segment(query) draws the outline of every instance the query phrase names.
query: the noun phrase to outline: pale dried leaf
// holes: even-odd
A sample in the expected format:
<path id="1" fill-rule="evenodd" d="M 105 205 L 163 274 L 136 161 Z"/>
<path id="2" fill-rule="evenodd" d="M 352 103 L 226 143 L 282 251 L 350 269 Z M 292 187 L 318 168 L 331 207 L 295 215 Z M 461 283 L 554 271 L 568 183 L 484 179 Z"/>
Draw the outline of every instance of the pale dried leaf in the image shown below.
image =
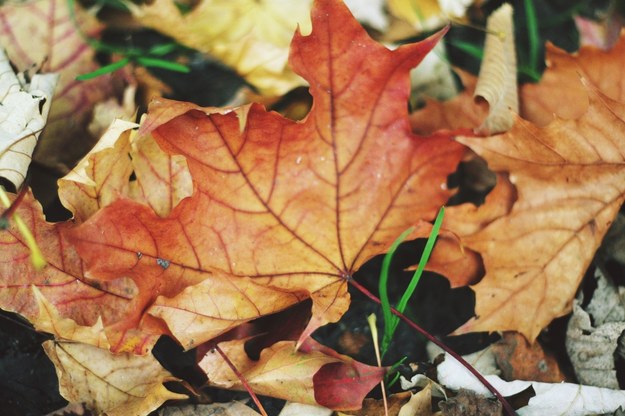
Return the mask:
<path id="1" fill-rule="evenodd" d="M 281 341 L 262 351 L 259 361 L 254 361 L 249 358 L 244 350 L 244 342 L 236 341 L 223 342 L 219 344 L 220 348 L 245 378 L 254 392 L 306 404 L 317 404 L 314 395 L 313 375 L 324 365 L 339 360 L 317 352 L 310 354 L 299 353 L 295 348 L 295 342 L 289 341 Z M 215 350 L 208 352 L 199 363 L 200 368 L 207 374 L 210 385 L 226 389 L 245 390 L 240 381 L 223 359 Z"/>
<path id="2" fill-rule="evenodd" d="M 0 176 L 8 180 L 17 188 L 22 185 L 32 158 L 32 154 L 39 137 L 46 123 L 54 91 L 58 78 L 58 74 L 35 74 L 30 82 L 25 82 L 23 76 L 15 73 L 4 51 L 0 47 Z"/>
<path id="3" fill-rule="evenodd" d="M 46 353 L 54 363 L 59 381 L 61 394 L 70 402 L 85 402 L 91 410 L 100 413 L 105 413 L 109 416 L 146 415 L 168 400 L 180 400 L 188 396 L 171 392 L 164 387 L 163 383 L 176 380 L 170 373 L 163 369 L 152 355 L 139 356 L 127 353 L 115 355 L 107 350 L 84 344 L 69 342 L 47 341 L 43 345 Z"/>
<path id="4" fill-rule="evenodd" d="M 129 153 L 128 135 L 131 129 L 138 127 L 136 123 L 120 120 L 116 120 L 109 128 L 89 153 L 65 176 L 59 180 L 59 197 L 64 206 L 72 212 L 77 220 L 82 222 L 90 217 L 101 208 L 110 204 L 122 195 L 127 194 L 128 180 L 132 171 L 132 166 L 128 157 L 120 157 Z"/>
<path id="5" fill-rule="evenodd" d="M 412 88 L 411 95 L 411 104 L 414 108 L 422 104 L 425 98 L 435 98 L 439 100 L 444 100 L 449 99 L 458 93 L 452 71 L 446 56 L 446 49 L 444 43 L 439 43 L 425 58 L 420 65 L 411 71 L 411 84 Z"/>
<path id="6" fill-rule="evenodd" d="M 418 31 L 423 31 L 432 30 L 445 24 L 452 18 L 460 18 L 464 16 L 468 7 L 475 1 L 473 0 L 386 0 L 390 13 L 396 17 L 405 21 L 411 25 Z"/>
<path id="7" fill-rule="evenodd" d="M 512 15 L 513 11 L 511 4 L 506 3 L 490 15 L 488 20 L 486 42 L 484 50 L 484 55 L 474 96 L 483 98 L 489 104 L 489 114 L 485 121 L 478 129 L 478 133 L 489 134 L 500 133 L 509 130 L 514 122 L 514 114 L 518 114 L 519 108 L 517 86 L 517 68 Z"/>
<path id="8" fill-rule="evenodd" d="M 543 416 L 547 415 L 570 416 L 583 416 L 613 412 L 625 403 L 625 391 L 616 390 L 566 383 L 546 383 L 523 381 L 516 381 L 506 382 L 497 376 L 485 375 L 486 379 L 505 397 L 516 394 L 530 387 L 534 389 L 536 395 L 530 399 L 528 405 L 517 410 L 518 416 Z M 453 390 L 466 389 L 490 397 L 492 396 L 488 390 L 465 368 L 450 356 L 446 354 L 445 361 L 437 366 L 437 374 L 440 383 Z"/>
<path id="9" fill-rule="evenodd" d="M 319 405 L 338 410 L 352 410 L 360 408 L 365 395 L 380 382 L 386 370 L 382 368 L 368 366 L 355 361 L 315 342 L 307 338 L 300 350 L 296 350 L 296 343 L 292 341 L 280 341 L 262 350 L 258 360 L 252 360 L 245 351 L 245 340 L 221 342 L 219 347 L 241 374 L 253 391 L 257 393 L 305 404 Z M 210 385 L 227 389 L 244 390 L 241 381 L 217 351 L 213 349 L 204 356 L 198 364 L 207 375 Z"/>
<path id="10" fill-rule="evenodd" d="M 401 407 L 398 416 L 432 416 L 432 388 L 431 383 L 425 386 L 422 390 L 412 395 L 409 401 Z"/>
<path id="11" fill-rule="evenodd" d="M 569 321 L 566 336 L 566 349 L 578 379 L 581 383 L 594 386 L 615 389 L 619 389 L 619 383 L 616 376 L 615 357 L 619 339 L 625 330 L 625 319 L 624 293 L 623 288 L 618 288 L 611 282 L 606 279 L 601 272 L 597 269 L 596 276 L 598 286 L 594 293 L 590 303 L 585 310 L 580 306 L 581 300 L 574 300 L 573 314 Z"/>
<path id="12" fill-rule="evenodd" d="M 114 96 L 107 100 L 96 103 L 93 109 L 93 115 L 88 126 L 88 130 L 92 137 L 101 137 L 116 119 L 121 119 L 127 121 L 134 121 L 136 113 L 135 97 L 137 93 L 137 85 L 128 85 L 124 91 L 121 103 Z"/>
<path id="13" fill-rule="evenodd" d="M 136 201 L 144 202 L 152 208 L 158 215 L 163 217 L 169 214 L 180 201 L 193 193 L 193 185 L 192 180 L 185 157 L 180 155 L 171 155 L 165 152 L 160 148 L 151 135 L 137 134 L 130 134 L 130 156 L 134 172 L 137 179 L 130 182 L 128 196 Z"/>
<path id="14" fill-rule="evenodd" d="M 279 416 L 298 416 L 302 415 L 313 416 L 331 416 L 333 413 L 333 411 L 324 407 L 313 405 L 304 404 L 292 402 L 287 402 L 281 411 Z"/>
<path id="15" fill-rule="evenodd" d="M 362 23 L 371 27 L 381 32 L 385 31 L 388 26 L 389 17 L 384 8 L 385 0 L 345 0 L 345 3 L 348 7 L 356 19 Z"/>
<path id="16" fill-rule="evenodd" d="M 160 216 L 165 216 L 184 198 L 192 194 L 193 189 L 191 177 L 184 157 L 164 153 L 150 135 L 141 135 L 131 130 L 139 126 L 127 121 L 115 120 L 94 147 L 69 174 L 59 180 L 59 196 L 64 206 L 74 213 L 74 217 L 82 223 L 100 209 L 120 198 L 130 198 L 148 205 Z M 135 174 L 136 180 L 130 181 L 131 172 Z"/>

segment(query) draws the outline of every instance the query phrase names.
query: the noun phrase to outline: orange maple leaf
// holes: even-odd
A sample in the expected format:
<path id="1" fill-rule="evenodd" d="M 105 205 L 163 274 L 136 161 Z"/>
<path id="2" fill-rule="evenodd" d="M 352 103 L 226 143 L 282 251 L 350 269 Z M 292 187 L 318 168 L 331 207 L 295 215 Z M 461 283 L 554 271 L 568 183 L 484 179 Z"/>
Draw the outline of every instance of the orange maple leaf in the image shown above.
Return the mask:
<path id="1" fill-rule="evenodd" d="M 312 13 L 313 29 L 311 36 L 295 35 L 291 50 L 291 66 L 310 82 L 315 105 L 303 122 L 292 122 L 255 104 L 223 115 L 184 103 L 160 101 L 153 104 L 143 129 L 151 132 L 165 151 L 185 156 L 194 182 L 194 196 L 183 200 L 166 218 L 159 218 L 149 207 L 129 200 L 116 201 L 67 234 L 88 266 L 89 276 L 105 281 L 127 276 L 136 281 L 145 313 L 139 326 L 158 317 L 187 349 L 243 323 L 284 308 L 309 297 L 313 300 L 311 320 L 301 339 L 323 324 L 338 320 L 348 306 L 347 282 L 355 270 L 373 256 L 384 252 L 403 229 L 432 217 L 452 193 L 445 187 L 447 175 L 453 171 L 465 150 L 445 136 L 423 138 L 411 135 L 406 106 L 409 90 L 408 73 L 438 41 L 442 32 L 420 43 L 389 50 L 373 42 L 340 2 L 333 0 L 318 1 Z"/>

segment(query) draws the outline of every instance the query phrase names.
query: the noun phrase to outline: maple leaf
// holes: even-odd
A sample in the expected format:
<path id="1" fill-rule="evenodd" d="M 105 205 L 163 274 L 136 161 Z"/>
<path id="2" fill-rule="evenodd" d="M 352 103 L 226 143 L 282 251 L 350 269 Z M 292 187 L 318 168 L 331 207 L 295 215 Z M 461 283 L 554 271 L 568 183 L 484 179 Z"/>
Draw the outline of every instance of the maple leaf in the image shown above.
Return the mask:
<path id="1" fill-rule="evenodd" d="M 126 197 L 148 204 L 158 215 L 167 216 L 179 201 L 192 193 L 192 183 L 185 159 L 180 156 L 172 156 L 163 152 L 150 135 L 139 135 L 132 131 L 138 124 L 116 120 L 106 131 L 96 145 L 77 165 L 70 173 L 59 180 L 59 196 L 63 205 L 73 213 L 76 220 L 82 222 L 103 207 L 122 197 Z M 128 180 L 132 173 L 136 180 Z"/>
<path id="2" fill-rule="evenodd" d="M 577 119 L 587 111 L 589 102 L 587 88 L 581 81 L 582 77 L 586 79 L 603 94 L 616 101 L 625 102 L 625 85 L 622 74 L 622 69 L 625 65 L 625 31 L 612 49 L 606 51 L 598 48 L 589 46 L 583 47 L 575 54 L 570 54 L 548 43 L 547 47 L 546 60 L 547 69 L 543 75 L 540 83 L 524 85 L 521 90 L 521 115 L 528 120 L 540 126 L 546 125 L 556 117 L 568 119 Z"/>
<path id="3" fill-rule="evenodd" d="M 77 75 L 97 69 L 94 59 L 95 52 L 83 39 L 72 22 L 67 0 L 41 0 L 28 2 L 24 4 L 4 4 L 0 10 L 0 43 L 15 66 L 22 71 L 28 71 L 36 68 L 43 72 L 59 72 L 59 80 L 45 130 L 34 154 L 35 160 L 54 169 L 66 164 L 70 166 L 92 146 L 95 140 L 89 136 L 86 130 L 93 105 L 113 94 L 111 76 L 107 75 L 84 82 L 74 81 Z M 89 36 L 95 36 L 101 27 L 94 17 L 79 9 L 76 12 L 77 19 L 83 31 Z"/>
<path id="4" fill-rule="evenodd" d="M 152 105 L 145 126 L 167 153 L 185 155 L 194 183 L 194 196 L 181 201 L 168 217 L 161 218 L 143 204 L 119 199 L 67 234 L 88 266 L 89 275 L 105 281 L 126 275 L 134 280 L 143 296 L 152 302 L 146 313 L 163 320 L 175 337 L 188 349 L 244 322 L 269 313 L 273 313 L 311 296 L 313 316 L 301 339 L 321 325 L 338 320 L 348 306 L 347 280 L 366 260 L 385 251 L 401 231 L 420 221 L 432 219 L 451 193 L 445 186 L 447 175 L 454 170 L 464 151 L 446 137 L 420 138 L 410 134 L 405 105 L 409 90 L 408 73 L 436 43 L 442 33 L 420 43 L 389 50 L 373 42 L 339 1 L 317 1 L 312 13 L 313 29 L 311 36 L 295 35 L 291 51 L 291 66 L 310 82 L 314 102 L 312 111 L 302 123 L 287 120 L 256 105 L 222 114 L 181 103 L 158 101 Z"/>
<path id="5" fill-rule="evenodd" d="M 529 114 L 529 122 L 519 118 L 509 133 L 486 138 L 458 138 L 486 160 L 491 169 L 500 173 L 497 186 L 484 205 L 477 209 L 469 204 L 448 209 L 444 226 L 460 236 L 460 243 L 467 252 L 475 251 L 482 256 L 486 275 L 473 289 L 476 293 L 476 316 L 456 332 L 518 330 L 531 341 L 555 318 L 568 313 L 578 285 L 608 227 L 623 201 L 625 189 L 617 184 L 624 183 L 622 161 L 625 146 L 622 104 L 609 98 L 589 84 L 591 79 L 601 80 L 601 89 L 621 99 L 620 78 L 614 74 L 622 60 L 621 49 L 625 43 L 623 38 L 614 51 L 603 52 L 592 48 L 583 48 L 576 58 L 550 47 L 547 60 L 553 64 L 545 73 L 546 83 L 542 90 L 548 98 L 535 99 L 535 91 L 541 91 L 541 84 L 521 90 L 522 108 L 543 108 L 556 110 L 558 105 L 554 95 L 563 98 L 562 117 L 574 115 L 569 105 L 570 95 L 553 93 L 584 88 L 581 103 L 573 105 L 583 114 L 573 119 L 556 118 L 544 128 L 539 128 L 530 121 L 544 122 L 545 118 Z M 436 253 L 437 268 L 444 271 L 445 259 L 464 265 L 454 269 L 454 280 L 459 283 L 472 281 L 475 276 L 468 275 L 475 257 L 462 256 L 448 244 L 447 251 Z M 437 107 L 448 115 L 451 110 L 457 122 L 466 123 L 474 116 L 462 112 L 472 108 L 466 95 L 450 103 Z M 576 71 L 577 80 L 573 85 L 565 84 Z M 580 68 L 589 71 L 581 73 L 587 79 L 585 87 L 580 78 Z"/>
<path id="6" fill-rule="evenodd" d="M 146 5 L 131 7 L 134 16 L 140 23 L 170 36 L 182 44 L 212 55 L 233 68 L 264 95 L 279 96 L 298 86 L 305 85 L 305 81 L 293 72 L 287 64 L 289 43 L 296 28 L 308 33 L 310 26 L 309 16 L 311 1 L 305 0 L 286 2 L 279 0 L 271 0 L 260 2 L 252 0 L 201 0 L 188 13 L 182 13 L 173 0 L 157 0 Z"/>
<path id="7" fill-rule="evenodd" d="M 338 410 L 352 410 L 360 408 L 365 395 L 379 382 L 386 372 L 384 368 L 365 365 L 333 351 L 308 338 L 297 352 L 294 341 L 281 341 L 263 350 L 257 360 L 250 359 L 244 349 L 245 340 L 237 340 L 220 343 L 220 347 L 229 359 L 237 363 L 237 369 L 256 393 L 295 401 L 299 403 L 319 405 Z M 244 390 L 238 378 L 217 352 L 211 350 L 201 359 L 199 365 L 207 374 L 211 385 L 231 389 Z"/>
<path id="8" fill-rule="evenodd" d="M 43 345 L 45 351 L 55 365 L 59 381 L 61 394 L 69 401 L 75 403 L 86 403 L 87 407 L 99 414 L 106 414 L 111 416 L 136 415 L 146 415 L 156 409 L 166 401 L 185 399 L 186 395 L 175 393 L 166 389 L 163 383 L 178 380 L 161 367 L 157 360 L 152 355 L 140 356 L 129 354 L 115 355 L 107 350 L 84 344 L 69 342 L 46 341 Z"/>

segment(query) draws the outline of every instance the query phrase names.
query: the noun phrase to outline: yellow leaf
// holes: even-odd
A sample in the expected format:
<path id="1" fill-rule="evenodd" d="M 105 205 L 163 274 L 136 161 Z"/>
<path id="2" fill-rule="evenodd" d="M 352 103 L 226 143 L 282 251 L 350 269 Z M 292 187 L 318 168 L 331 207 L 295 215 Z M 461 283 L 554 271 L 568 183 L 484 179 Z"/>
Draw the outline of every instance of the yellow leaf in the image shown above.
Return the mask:
<path id="1" fill-rule="evenodd" d="M 70 342 L 46 341 L 43 345 L 45 352 L 54 363 L 59 381 L 61 395 L 71 402 L 85 402 L 90 410 L 110 416 L 146 415 L 160 406 L 166 401 L 186 399 L 187 396 L 169 391 L 163 386 L 164 382 L 177 380 L 170 373 L 163 369 L 152 355 L 138 356 L 128 353 L 115 355 L 107 350 L 85 344 Z"/>
<path id="2" fill-rule="evenodd" d="M 281 95 L 294 88 L 307 83 L 292 71 L 287 64 L 290 42 L 297 27 L 304 34 L 310 32 L 310 0 L 266 0 L 261 2 L 254 0 L 201 0 L 190 12 L 183 14 L 172 0 L 156 0 L 148 5 L 132 7 L 132 12 L 142 25 L 159 31 L 172 37 L 182 44 L 212 55 L 234 69 L 263 94 L 269 96 Z"/>
<path id="3" fill-rule="evenodd" d="M 184 198 L 192 194 L 192 184 L 185 157 L 176 155 L 169 155 L 162 151 L 150 135 L 140 135 L 133 131 L 137 124 L 120 120 L 116 120 L 107 130 L 97 144 L 69 174 L 59 180 L 59 196 L 64 206 L 74 213 L 74 217 L 82 223 L 97 211 L 123 196 L 148 204 L 158 215 L 165 216 Z M 136 180 L 128 180 L 132 173 L 136 175 Z"/>
<path id="4" fill-rule="evenodd" d="M 62 317 L 57 308 L 49 301 L 45 297 L 37 287 L 33 284 L 32 289 L 39 310 L 39 314 L 37 318 L 30 320 L 37 330 L 49 333 L 54 335 L 56 339 L 71 340 L 90 344 L 102 348 L 110 349 L 110 345 L 104 331 L 104 326 L 101 318 L 92 326 L 85 326 L 79 325 L 72 319 Z"/>

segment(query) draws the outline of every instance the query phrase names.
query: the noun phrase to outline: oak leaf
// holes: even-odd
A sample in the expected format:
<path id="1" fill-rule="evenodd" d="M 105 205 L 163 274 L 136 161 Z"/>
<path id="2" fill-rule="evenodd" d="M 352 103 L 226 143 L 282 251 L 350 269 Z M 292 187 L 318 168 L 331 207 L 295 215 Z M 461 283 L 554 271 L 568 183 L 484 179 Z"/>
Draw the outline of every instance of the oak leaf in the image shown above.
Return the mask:
<path id="1" fill-rule="evenodd" d="M 124 276 L 134 279 L 146 304 L 144 318 L 157 317 L 187 349 L 248 321 L 280 310 L 309 297 L 313 299 L 312 318 L 300 340 L 325 323 L 338 320 L 348 306 L 347 281 L 364 262 L 387 249 L 394 239 L 409 226 L 432 219 L 451 193 L 445 186 L 447 175 L 454 170 L 465 149 L 445 136 L 422 138 L 410 134 L 405 104 L 409 93 L 408 71 L 433 47 L 441 35 L 391 51 L 373 42 L 338 1 L 318 0 L 312 13 L 313 31 L 308 37 L 296 33 L 291 50 L 291 66 L 310 82 L 314 102 L 312 112 L 301 122 L 289 121 L 256 105 L 223 114 L 182 103 L 156 101 L 151 107 L 142 131 L 150 131 L 166 153 L 185 155 L 194 183 L 194 195 L 185 199 L 165 218 L 158 217 L 149 207 L 127 199 L 116 201 L 67 234 L 88 266 L 89 276 L 105 281 Z"/>
<path id="2" fill-rule="evenodd" d="M 309 16 L 311 0 L 305 0 L 286 2 L 279 0 L 272 0 L 260 2 L 253 0 L 201 0 L 189 11 L 183 14 L 173 0 L 157 0 L 149 4 L 131 8 L 136 19 L 145 26 L 152 28 L 172 37 L 182 44 L 212 55 L 233 68 L 264 95 L 279 96 L 298 86 L 305 85 L 305 81 L 293 72 L 287 64 L 289 44 L 296 28 L 305 32 L 309 32 L 310 24 Z"/>
<path id="3" fill-rule="evenodd" d="M 11 3 L 3 4 L 0 10 L 0 44 L 6 51 L 11 60 L 20 71 L 31 71 L 35 68 L 43 72 L 57 72 L 59 76 L 56 92 L 48 118 L 46 129 L 34 154 L 34 159 L 46 166 L 56 169 L 61 165 L 72 166 L 94 143 L 96 138 L 90 137 L 87 131 L 93 105 L 114 94 L 111 75 L 107 75 L 83 82 L 76 81 L 75 76 L 98 69 L 94 60 L 95 52 L 84 40 L 70 18 L 69 2 L 62 0 L 37 0 L 19 4 Z M 88 36 L 96 36 L 102 27 L 94 17 L 77 7 L 76 16 L 82 31 Z"/>

